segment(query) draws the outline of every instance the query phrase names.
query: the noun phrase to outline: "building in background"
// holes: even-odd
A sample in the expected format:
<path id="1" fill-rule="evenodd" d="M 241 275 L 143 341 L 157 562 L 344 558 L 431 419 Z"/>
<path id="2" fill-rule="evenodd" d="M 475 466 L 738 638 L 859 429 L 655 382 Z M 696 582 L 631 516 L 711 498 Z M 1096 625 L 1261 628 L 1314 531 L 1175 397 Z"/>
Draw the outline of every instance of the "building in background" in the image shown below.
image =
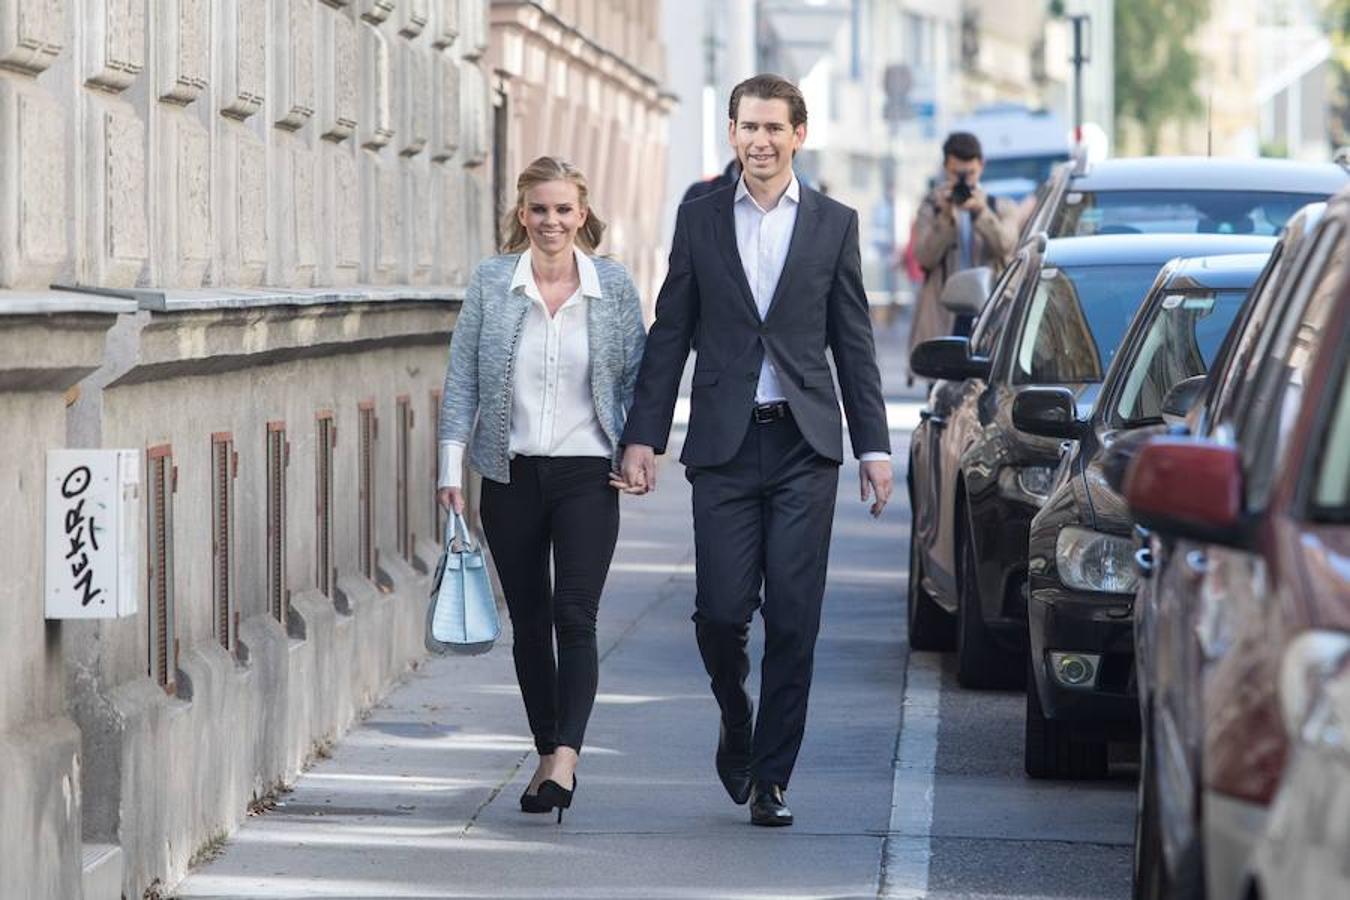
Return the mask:
<path id="1" fill-rule="evenodd" d="M 577 165 L 588 177 L 595 209 L 611 225 L 601 249 L 627 265 L 649 306 L 665 268 L 662 213 L 666 194 L 667 125 L 673 99 L 665 87 L 665 51 L 661 35 L 661 0 L 492 0 L 490 65 L 494 75 L 495 150 L 499 175 L 494 190 L 499 215 L 515 206 L 515 176 L 538 155 L 557 155 Z"/>

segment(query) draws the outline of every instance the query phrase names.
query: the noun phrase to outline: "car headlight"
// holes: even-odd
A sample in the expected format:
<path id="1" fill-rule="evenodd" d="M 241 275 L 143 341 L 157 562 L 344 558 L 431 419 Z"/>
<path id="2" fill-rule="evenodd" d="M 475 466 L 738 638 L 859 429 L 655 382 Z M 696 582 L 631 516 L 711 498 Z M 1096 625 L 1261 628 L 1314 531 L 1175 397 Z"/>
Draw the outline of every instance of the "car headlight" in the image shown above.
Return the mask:
<path id="1" fill-rule="evenodd" d="M 1069 526 L 1060 530 L 1056 544 L 1056 558 L 1059 577 L 1063 584 L 1071 588 L 1095 592 L 1128 593 L 1135 591 L 1138 582 L 1137 571 L 1133 563 L 1134 543 L 1129 538 L 1101 533 L 1083 528 Z"/>
<path id="2" fill-rule="evenodd" d="M 1058 470 L 1056 466 L 1006 466 L 999 472 L 999 485 L 1003 496 L 1040 506 L 1045 502 L 1055 482 L 1055 476 Z"/>

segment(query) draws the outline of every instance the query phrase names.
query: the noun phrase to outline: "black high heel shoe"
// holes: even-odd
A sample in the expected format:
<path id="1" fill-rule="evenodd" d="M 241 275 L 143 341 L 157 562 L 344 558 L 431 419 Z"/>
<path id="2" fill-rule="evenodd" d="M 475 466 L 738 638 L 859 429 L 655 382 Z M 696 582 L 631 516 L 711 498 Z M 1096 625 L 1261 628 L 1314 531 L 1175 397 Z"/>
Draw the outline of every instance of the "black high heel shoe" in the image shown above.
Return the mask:
<path id="1" fill-rule="evenodd" d="M 558 812 L 557 820 L 558 824 L 562 823 L 564 809 L 570 808 L 577 786 L 577 779 L 574 774 L 574 784 L 571 790 L 566 789 L 552 779 L 548 779 L 542 782 L 538 790 L 538 799 L 549 808 L 557 808 Z"/>
<path id="2" fill-rule="evenodd" d="M 522 812 L 533 814 L 544 814 L 552 811 L 552 805 L 544 802 L 538 794 L 528 794 L 528 786 L 526 790 L 520 797 L 520 807 Z"/>

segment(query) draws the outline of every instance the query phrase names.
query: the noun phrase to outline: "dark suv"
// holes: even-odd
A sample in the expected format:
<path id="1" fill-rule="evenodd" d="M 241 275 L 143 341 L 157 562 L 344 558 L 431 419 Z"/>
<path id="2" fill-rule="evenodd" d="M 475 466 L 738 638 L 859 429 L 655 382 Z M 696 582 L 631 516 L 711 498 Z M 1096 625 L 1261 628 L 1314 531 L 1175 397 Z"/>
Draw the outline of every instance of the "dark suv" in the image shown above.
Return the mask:
<path id="1" fill-rule="evenodd" d="M 939 338 L 916 346 L 910 366 L 918 375 L 937 379 L 911 442 L 908 479 L 913 514 L 908 615 L 910 643 L 917 649 L 947 649 L 955 636 L 959 681 L 966 687 L 997 687 L 1019 683 L 1025 673 L 1027 540 L 1030 520 L 1047 497 L 1061 456 L 1061 439 L 1028 434 L 1013 427 L 1010 411 L 1017 394 L 1038 385 L 1062 385 L 1072 392 L 1082 418 L 1089 414 L 1100 383 L 1127 326 L 1164 263 L 1176 256 L 1263 252 L 1271 247 L 1271 238 L 1212 235 L 1125 235 L 1032 242 L 1025 245 L 997 282 L 971 336 Z"/>
<path id="2" fill-rule="evenodd" d="M 1024 390 L 1015 401 L 1011 419 L 1020 430 L 1069 440 L 1069 450 L 1047 501 L 1031 522 L 1028 550 L 1029 584 L 1029 679 L 1026 698 L 1025 770 L 1032 777 L 1105 777 L 1107 770 L 1107 741 L 1137 738 L 1139 714 L 1135 695 L 1132 608 L 1136 584 L 1134 527 L 1123 498 L 1108 482 L 1103 471 L 1112 447 L 1122 440 L 1163 429 L 1165 415 L 1182 417 L 1188 397 L 1192 402 L 1269 254 L 1247 254 L 1177 260 L 1165 266 L 1127 331 L 1088 421 L 1077 419 L 1072 397 L 1064 387 Z"/>

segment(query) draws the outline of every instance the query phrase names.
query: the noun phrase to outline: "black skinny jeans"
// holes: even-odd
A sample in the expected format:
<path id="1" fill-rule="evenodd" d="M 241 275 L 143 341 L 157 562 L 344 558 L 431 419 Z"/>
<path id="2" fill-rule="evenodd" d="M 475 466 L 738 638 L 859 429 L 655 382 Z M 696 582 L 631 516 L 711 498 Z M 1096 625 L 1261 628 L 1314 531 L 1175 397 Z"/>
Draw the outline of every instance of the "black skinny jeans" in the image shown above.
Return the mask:
<path id="1" fill-rule="evenodd" d="M 609 486 L 610 461 L 596 457 L 517 457 L 511 461 L 509 484 L 484 479 L 481 506 L 483 528 L 504 591 L 514 634 L 513 658 L 528 718 L 539 755 L 550 755 L 560 745 L 580 751 L 598 685 L 596 622 L 599 600 L 615 547 L 619 528 L 618 492 Z M 558 645 L 555 665 L 554 631 Z"/>

